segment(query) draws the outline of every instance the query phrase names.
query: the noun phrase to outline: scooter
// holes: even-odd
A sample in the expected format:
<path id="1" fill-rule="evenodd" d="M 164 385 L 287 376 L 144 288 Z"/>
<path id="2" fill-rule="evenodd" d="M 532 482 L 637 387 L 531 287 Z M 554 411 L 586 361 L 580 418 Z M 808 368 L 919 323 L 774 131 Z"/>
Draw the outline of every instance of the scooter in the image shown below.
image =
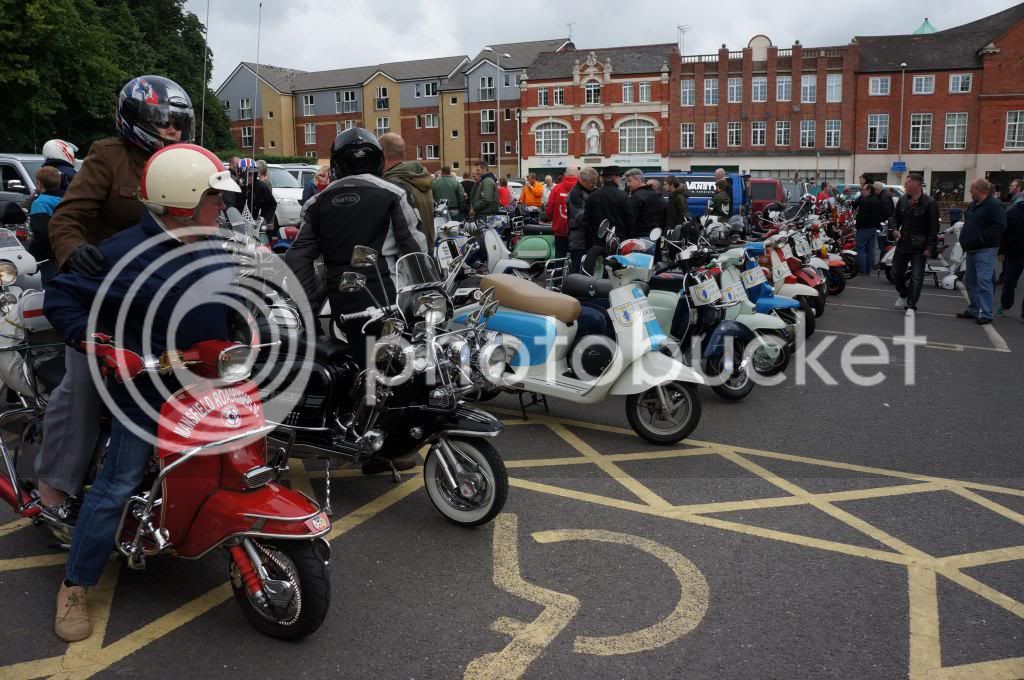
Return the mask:
<path id="1" fill-rule="evenodd" d="M 772 285 L 774 292 L 779 295 L 797 300 L 804 313 L 804 320 L 803 329 L 806 337 L 812 336 L 815 329 L 815 302 L 819 296 L 818 291 L 811 286 L 799 283 L 797 277 L 793 273 L 789 262 L 794 255 L 785 235 L 780 234 L 772 237 L 765 241 L 766 246 L 764 254 L 760 258 L 758 262 L 768 267 L 771 273 Z"/>
<path id="2" fill-rule="evenodd" d="M 114 544 L 132 569 L 144 569 L 148 557 L 166 553 L 194 560 L 221 546 L 229 557 L 229 577 L 236 601 L 253 627 L 270 636 L 290 640 L 301 639 L 320 628 L 330 604 L 329 545 L 322 537 L 330 531 L 330 521 L 315 501 L 276 482 L 289 457 L 290 446 L 268 450 L 265 437 L 275 426 L 265 422 L 257 386 L 249 380 L 252 347 L 219 341 L 203 341 L 184 351 L 144 358 L 108 345 L 85 345 L 94 354 L 116 354 L 129 369 L 128 380 L 146 372 L 162 373 L 187 367 L 201 378 L 174 394 L 161 408 L 161 425 L 154 454 L 155 466 L 123 509 Z M 22 516 L 47 525 L 51 522 L 31 484 L 19 476 L 18 470 L 32 467 L 21 453 L 38 442 L 46 405 L 35 397 L 58 384 L 61 377 L 57 371 L 37 371 L 31 345 L 16 348 L 26 356 L 26 375 L 36 388 L 33 398 L 0 413 L 0 428 L 9 431 L 19 426 L 23 436 L 13 442 L 0 438 L 0 497 Z M 57 531 L 74 531 L 63 524 Z"/>
<path id="3" fill-rule="evenodd" d="M 702 403 L 696 387 L 705 383 L 702 377 L 690 368 L 659 351 L 666 339 L 639 283 L 648 280 L 654 263 L 651 255 L 636 254 L 606 258 L 606 265 L 613 287 L 609 293 L 610 315 L 615 335 L 614 341 L 596 334 L 577 338 L 581 307 L 579 300 L 509 275 L 493 274 L 482 278 L 481 290 L 498 302 L 498 308 L 486 323 L 488 329 L 502 333 L 509 357 L 509 369 L 502 377 L 506 391 L 558 397 L 580 404 L 595 404 L 609 395 L 626 395 L 626 416 L 632 428 L 642 438 L 653 443 L 668 444 L 681 441 L 695 429 L 700 419 Z M 456 310 L 455 323 L 465 323 L 479 305 Z M 607 224 L 600 225 L 598 238 L 607 236 Z M 582 360 L 589 355 L 587 366 Z"/>

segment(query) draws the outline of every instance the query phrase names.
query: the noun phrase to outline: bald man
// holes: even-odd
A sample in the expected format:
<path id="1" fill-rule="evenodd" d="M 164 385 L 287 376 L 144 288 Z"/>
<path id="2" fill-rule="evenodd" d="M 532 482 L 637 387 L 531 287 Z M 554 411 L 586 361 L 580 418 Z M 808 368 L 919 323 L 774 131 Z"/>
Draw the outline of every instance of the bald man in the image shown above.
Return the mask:
<path id="1" fill-rule="evenodd" d="M 433 220 L 434 205 L 432 189 L 433 177 L 418 160 L 405 161 L 406 149 L 404 139 L 396 133 L 385 133 L 378 138 L 384 154 L 384 170 L 383 178 L 405 189 L 416 207 L 420 220 L 420 231 L 427 236 L 428 247 L 432 249 L 434 241 Z"/>
<path id="2" fill-rule="evenodd" d="M 958 318 L 974 318 L 977 324 L 986 325 L 992 322 L 992 307 L 996 276 L 996 258 L 1006 224 L 1006 213 L 1000 201 L 994 196 L 991 183 L 981 177 L 971 184 L 970 193 L 973 200 L 966 212 L 959 242 L 967 254 L 967 265 L 965 284 L 968 293 L 969 305 L 965 311 L 957 314 Z"/>

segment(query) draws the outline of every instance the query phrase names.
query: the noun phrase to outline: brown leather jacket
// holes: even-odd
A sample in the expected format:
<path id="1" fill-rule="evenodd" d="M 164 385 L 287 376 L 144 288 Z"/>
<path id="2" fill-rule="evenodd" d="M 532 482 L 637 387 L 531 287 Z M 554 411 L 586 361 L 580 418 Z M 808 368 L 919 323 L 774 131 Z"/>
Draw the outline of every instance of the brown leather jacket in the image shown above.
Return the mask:
<path id="1" fill-rule="evenodd" d="M 73 251 L 85 242 L 95 244 L 135 224 L 141 219 L 144 207 L 137 196 L 141 174 L 148 157 L 141 149 L 120 139 L 111 138 L 97 141 L 92 146 L 82 166 L 50 220 L 49 233 L 52 250 L 58 266 L 62 269 Z"/>

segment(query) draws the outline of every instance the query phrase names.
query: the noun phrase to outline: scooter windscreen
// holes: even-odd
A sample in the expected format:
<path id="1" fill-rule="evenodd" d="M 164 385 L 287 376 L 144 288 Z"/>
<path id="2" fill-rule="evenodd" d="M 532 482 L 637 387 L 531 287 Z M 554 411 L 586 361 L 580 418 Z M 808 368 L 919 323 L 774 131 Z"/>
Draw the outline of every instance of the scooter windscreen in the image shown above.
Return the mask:
<path id="1" fill-rule="evenodd" d="M 411 253 L 400 258 L 395 265 L 395 285 L 398 292 L 442 284 L 444 280 L 434 259 L 424 253 Z"/>

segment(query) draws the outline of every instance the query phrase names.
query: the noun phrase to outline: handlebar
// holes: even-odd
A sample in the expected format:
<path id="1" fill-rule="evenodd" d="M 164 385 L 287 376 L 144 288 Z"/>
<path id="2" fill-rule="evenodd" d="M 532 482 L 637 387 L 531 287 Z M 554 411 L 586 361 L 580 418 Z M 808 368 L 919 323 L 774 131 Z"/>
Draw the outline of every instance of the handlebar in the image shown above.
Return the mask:
<path id="1" fill-rule="evenodd" d="M 393 305 L 382 308 L 370 308 L 362 312 L 346 314 L 341 314 L 337 315 L 337 320 L 341 323 L 345 324 L 354 322 L 370 320 L 376 318 L 385 316 L 389 313 L 398 311 L 397 305 Z"/>

